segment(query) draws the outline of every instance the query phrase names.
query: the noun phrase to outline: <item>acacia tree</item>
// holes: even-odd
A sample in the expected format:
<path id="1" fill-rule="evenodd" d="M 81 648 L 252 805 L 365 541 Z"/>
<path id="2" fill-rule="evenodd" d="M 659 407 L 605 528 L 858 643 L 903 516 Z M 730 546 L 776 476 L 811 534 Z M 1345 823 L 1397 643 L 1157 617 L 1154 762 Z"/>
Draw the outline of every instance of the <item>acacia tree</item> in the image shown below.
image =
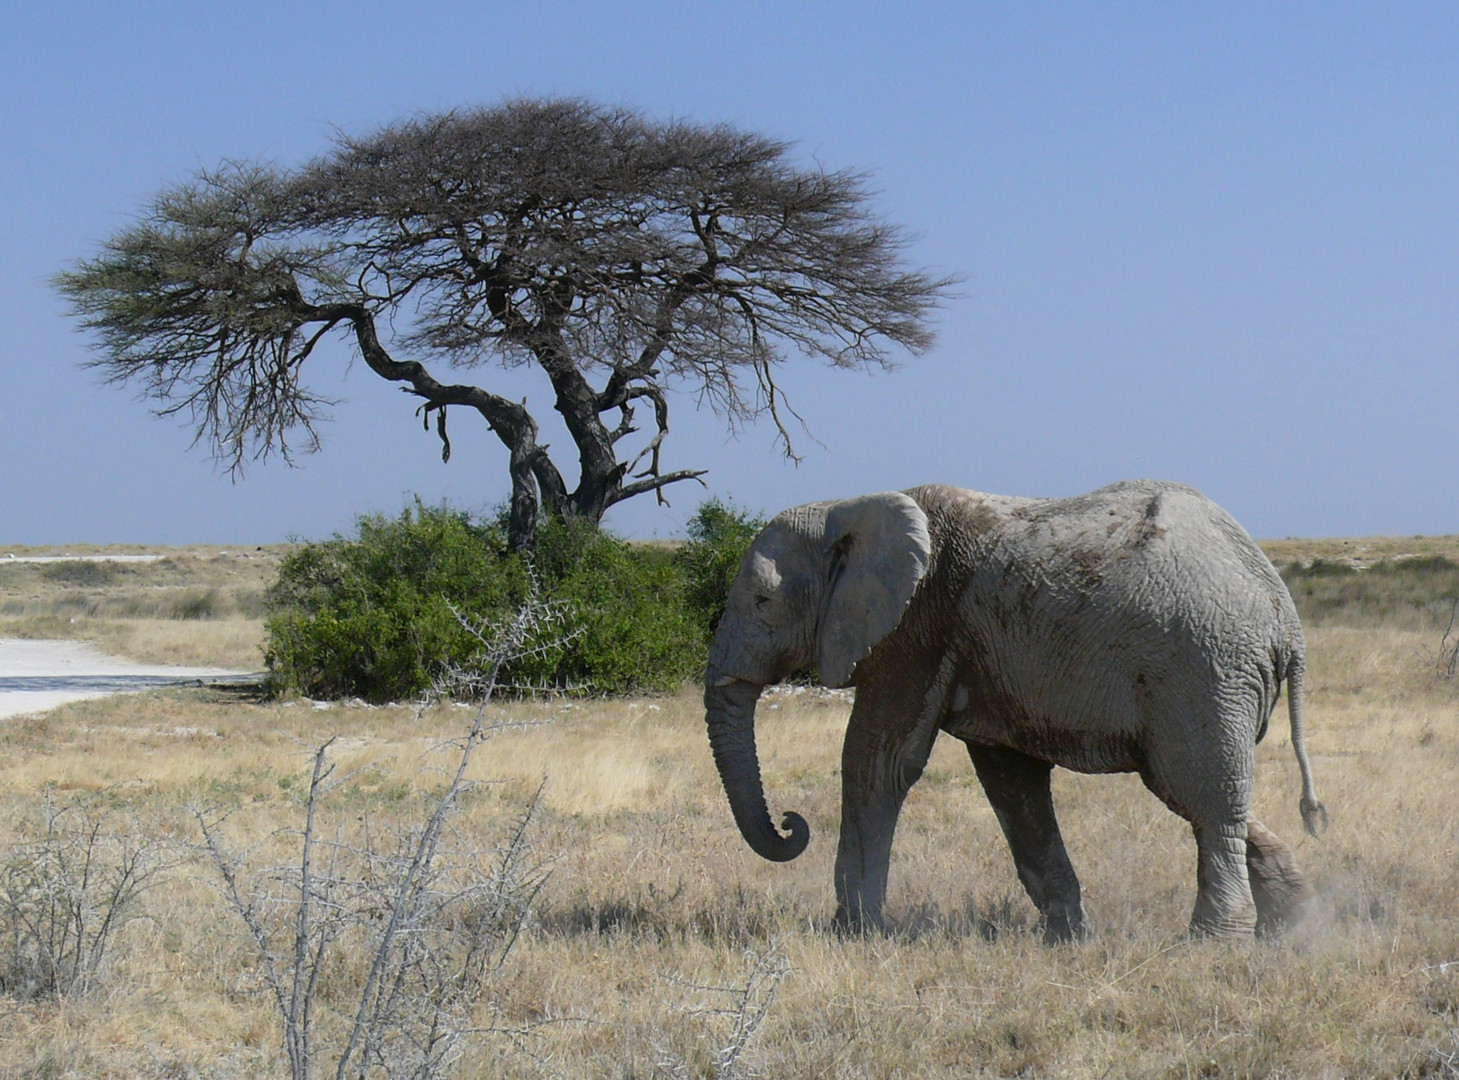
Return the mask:
<path id="1" fill-rule="evenodd" d="M 318 448 L 316 426 L 332 404 L 308 391 L 302 370 L 326 335 L 341 334 L 372 371 L 419 399 L 416 415 L 434 424 L 448 460 L 447 415 L 453 406 L 476 411 L 504 443 L 512 486 L 508 537 L 515 548 L 532 543 L 539 511 L 598 520 L 616 502 L 703 475 L 704 469 L 662 470 L 659 453 L 669 429 L 669 387 L 688 390 L 735 426 L 768 413 L 787 454 L 793 453 L 774 372 L 793 353 L 810 354 L 838 367 L 889 367 L 894 348 L 922 351 L 931 343 L 927 320 L 953 280 L 902 266 L 906 234 L 874 216 L 864 174 L 797 167 L 788 143 L 728 127 L 660 121 L 578 100 L 513 100 L 495 108 L 422 116 L 359 138 L 339 136 L 330 152 L 296 169 L 232 161 L 160 193 L 139 220 L 56 280 L 76 316 L 98 333 L 96 366 L 114 383 L 139 385 L 161 415 L 187 415 L 197 437 L 236 473 L 250 460 Z M 577 453 L 577 484 L 571 490 L 526 407 L 480 385 L 437 378 L 439 370 L 534 365 L 546 376 Z M 652 411 L 652 428 L 639 433 L 638 410 Z"/>

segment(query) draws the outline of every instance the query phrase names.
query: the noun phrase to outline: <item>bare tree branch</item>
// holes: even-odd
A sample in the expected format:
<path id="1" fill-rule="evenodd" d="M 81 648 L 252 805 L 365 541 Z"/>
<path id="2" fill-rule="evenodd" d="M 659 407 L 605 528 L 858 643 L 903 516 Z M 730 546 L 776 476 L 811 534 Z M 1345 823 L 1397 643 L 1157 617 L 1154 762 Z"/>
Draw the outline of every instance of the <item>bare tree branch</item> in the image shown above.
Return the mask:
<path id="1" fill-rule="evenodd" d="M 732 431 L 765 415 L 794 459 L 775 369 L 797 353 L 846 369 L 891 367 L 898 352 L 923 352 L 932 342 L 928 322 L 956 279 L 903 266 L 908 236 L 875 216 L 865 175 L 797 166 L 788 143 L 728 127 L 654 121 L 628 109 L 551 99 L 509 101 L 495 108 L 423 115 L 360 137 L 340 136 L 330 152 L 294 170 L 232 161 L 158 195 L 149 212 L 55 282 L 84 326 L 97 334 L 97 367 L 109 381 L 140 387 L 161 414 L 190 416 L 196 436 L 236 473 L 250 460 L 318 448 L 317 425 L 334 405 L 307 390 L 302 371 L 333 331 L 377 374 L 422 399 L 449 458 L 445 411 L 458 404 L 478 412 L 507 449 L 513 546 L 530 544 L 539 510 L 599 520 L 609 506 L 700 472 L 659 473 L 672 388 L 717 411 Z M 474 384 L 437 380 L 426 360 L 459 369 L 529 365 L 545 376 L 578 455 L 574 488 L 537 440 L 538 421 L 521 405 Z M 647 399 L 655 406 L 655 428 L 635 448 L 632 402 Z"/>

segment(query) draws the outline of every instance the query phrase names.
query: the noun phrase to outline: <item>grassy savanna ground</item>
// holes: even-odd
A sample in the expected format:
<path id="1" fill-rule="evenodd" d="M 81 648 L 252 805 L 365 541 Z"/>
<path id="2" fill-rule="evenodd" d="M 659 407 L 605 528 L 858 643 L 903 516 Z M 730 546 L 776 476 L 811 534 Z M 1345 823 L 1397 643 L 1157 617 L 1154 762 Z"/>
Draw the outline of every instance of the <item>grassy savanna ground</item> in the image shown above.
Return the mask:
<path id="1" fill-rule="evenodd" d="M 256 671 L 262 667 L 261 632 L 265 590 L 274 581 L 286 546 L 149 548 L 133 545 L 69 545 L 62 547 L 0 546 L 0 637 L 69 638 L 88 641 L 116 655 L 141 662 L 224 666 Z M 48 557 L 157 554 L 162 559 L 151 563 L 72 561 L 34 563 L 16 561 L 28 556 Z"/>
<path id="2" fill-rule="evenodd" d="M 756 1006 L 777 986 L 747 1059 L 764 1077 L 1161 1076 L 1452 1076 L 1459 1026 L 1459 685 L 1437 673 L 1448 604 L 1423 597 L 1424 579 L 1410 574 L 1343 607 L 1326 593 L 1309 623 L 1308 744 L 1333 826 L 1320 841 L 1302 836 L 1284 707 L 1258 753 L 1256 813 L 1293 845 L 1320 892 L 1311 919 L 1283 943 L 1190 942 L 1182 936 L 1194 894 L 1194 845 L 1187 830 L 1131 777 L 1085 777 L 1056 771 L 1056 801 L 1097 933 L 1083 945 L 1043 947 L 1000 834 L 960 744 L 944 739 L 907 803 L 893 856 L 889 937 L 844 940 L 828 932 L 845 700 L 815 693 L 769 697 L 761 703 L 760 744 L 772 811 L 800 810 L 813 828 L 811 848 L 795 863 L 771 866 L 749 852 L 734 829 L 710 759 L 696 694 L 561 706 L 552 724 L 500 733 L 482 749 L 473 772 L 486 781 L 464 801 L 456 828 L 463 841 L 489 846 L 505 835 L 545 776 L 546 785 L 530 839 L 554 867 L 526 933 L 479 1003 L 478 1022 L 523 1033 L 480 1037 L 460 1065 L 460 1077 L 649 1077 L 670 1060 L 710 1077 L 714 1051 L 731 1039 L 736 999 L 711 988 L 745 988 L 756 958 L 784 959 L 789 974 L 752 987 Z M 122 819 L 184 846 L 198 841 L 191 808 L 231 809 L 227 833 L 262 866 L 288 859 L 311 749 L 333 735 L 343 784 L 327 804 L 328 828 L 404 827 L 421 820 L 449 759 L 439 744 L 464 730 L 468 709 L 325 708 L 192 690 L 81 703 L 3 729 L 1 839 L 34 820 L 46 791 L 57 802 L 100 791 Z M 184 857 L 116 941 L 105 977 L 89 995 L 57 1003 L 0 1002 L 0 1077 L 246 1076 L 276 1071 L 279 1030 L 243 928 L 222 903 L 206 861 Z M 225 619 L 192 619 L 191 661 L 223 662 L 232 653 Z M 44 620 L 55 591 L 78 586 L 38 579 L 27 609 L 7 618 Z M 342 975 L 321 988 L 323 1028 L 348 1001 Z M 1285 540 L 1278 562 L 1332 557 Z M 213 580 L 220 608 L 243 611 L 227 584 Z M 509 705 L 498 716 L 540 717 L 544 706 Z"/>
<path id="3" fill-rule="evenodd" d="M 1261 541 L 1260 545 L 1274 564 L 1280 567 L 1292 562 L 1310 562 L 1317 559 L 1364 567 L 1385 559 L 1407 559 L 1439 556 L 1459 562 L 1459 535 L 1419 536 L 1408 537 L 1326 538 L 1289 538 Z"/>

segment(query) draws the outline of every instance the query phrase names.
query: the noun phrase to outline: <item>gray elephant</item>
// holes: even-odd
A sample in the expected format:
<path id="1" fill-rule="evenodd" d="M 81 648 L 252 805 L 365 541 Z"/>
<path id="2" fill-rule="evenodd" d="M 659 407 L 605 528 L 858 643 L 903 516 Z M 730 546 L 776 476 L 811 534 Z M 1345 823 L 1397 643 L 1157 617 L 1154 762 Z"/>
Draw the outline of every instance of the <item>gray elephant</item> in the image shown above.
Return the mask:
<path id="1" fill-rule="evenodd" d="M 1149 789 L 1192 825 L 1199 853 L 1193 932 L 1225 935 L 1275 932 L 1297 919 L 1311 892 L 1286 845 L 1250 815 L 1255 744 L 1264 736 L 1283 681 L 1287 683 L 1291 739 L 1301 773 L 1303 825 L 1314 834 L 1326 823 L 1304 748 L 1302 718 L 1303 634 L 1290 594 L 1264 554 L 1230 516 L 1192 488 L 1167 482 L 1132 480 L 1068 499 L 1014 498 L 935 485 L 797 507 L 774 517 L 745 555 L 711 648 L 705 691 L 706 718 L 714 757 L 740 832 L 756 853 L 775 862 L 796 858 L 809 842 L 809 826 L 799 814 L 785 813 L 779 832 L 767 811 L 754 733 L 756 701 L 763 687 L 814 665 L 824 685 L 857 688 L 842 753 L 842 822 L 835 868 L 838 926 L 880 927 L 893 833 L 905 795 L 921 774 L 939 730 L 963 740 L 1012 851 L 1020 880 L 1040 912 L 1047 939 L 1060 941 L 1085 932 L 1080 890 L 1055 818 L 1050 783 L 1053 765 L 1089 773 L 1137 771 Z"/>

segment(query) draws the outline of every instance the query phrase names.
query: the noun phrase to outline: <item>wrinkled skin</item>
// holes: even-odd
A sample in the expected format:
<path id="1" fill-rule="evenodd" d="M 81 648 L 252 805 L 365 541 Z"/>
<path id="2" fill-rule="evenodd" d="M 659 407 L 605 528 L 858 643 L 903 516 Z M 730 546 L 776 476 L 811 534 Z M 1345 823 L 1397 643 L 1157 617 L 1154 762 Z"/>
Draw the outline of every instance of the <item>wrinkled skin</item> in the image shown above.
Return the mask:
<path id="1" fill-rule="evenodd" d="M 753 850 L 776 862 L 795 858 L 810 841 L 807 823 L 788 813 L 777 830 L 766 806 L 754 736 L 755 703 L 762 687 L 815 664 L 827 685 L 854 685 L 856 694 L 842 753 L 842 819 L 835 871 L 838 925 L 851 928 L 880 927 L 893 834 L 903 799 L 921 774 L 939 731 L 962 740 L 1009 843 L 1020 880 L 1039 910 L 1049 940 L 1079 938 L 1085 930 L 1079 883 L 1060 834 L 1049 787 L 1054 765 L 1089 773 L 1137 771 L 1149 789 L 1192 826 L 1199 852 L 1193 932 L 1222 935 L 1278 932 L 1298 919 L 1312 892 L 1286 845 L 1250 814 L 1255 743 L 1264 735 L 1283 680 L 1301 776 L 1303 824 L 1314 834 L 1326 815 L 1315 794 L 1303 744 L 1301 687 L 1306 645 L 1287 589 L 1260 550 L 1226 513 L 1189 487 L 1136 480 L 1063 501 L 1010 498 L 938 486 L 795 508 L 774 518 L 747 552 L 712 647 L 704 697 L 711 744 L 737 824 Z"/>

